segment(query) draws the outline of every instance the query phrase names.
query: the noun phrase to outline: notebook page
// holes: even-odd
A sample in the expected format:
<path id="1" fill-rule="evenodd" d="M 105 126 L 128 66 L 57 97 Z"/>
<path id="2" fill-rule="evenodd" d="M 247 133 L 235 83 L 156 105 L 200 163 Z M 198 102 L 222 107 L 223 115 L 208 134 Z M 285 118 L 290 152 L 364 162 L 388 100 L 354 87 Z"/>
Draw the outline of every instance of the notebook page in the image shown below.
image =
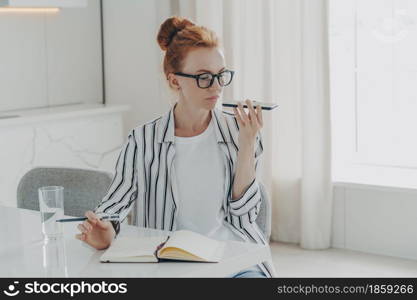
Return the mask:
<path id="1" fill-rule="evenodd" d="M 221 255 L 219 257 L 219 248 L 223 248 L 222 247 L 224 243 L 220 241 L 213 239 L 207 237 L 198 233 L 187 230 L 180 230 L 173 233 L 168 241 L 164 246 L 164 248 L 169 247 L 174 247 L 182 249 L 204 259 L 209 261 L 213 260 L 220 259 Z"/>
<path id="2" fill-rule="evenodd" d="M 147 237 L 135 237 L 123 236 L 117 238 L 113 241 L 111 245 L 104 253 L 101 258 L 102 259 L 106 258 L 123 257 L 140 256 L 147 255 L 153 256 L 155 250 L 158 245 L 165 241 L 166 236 Z"/>

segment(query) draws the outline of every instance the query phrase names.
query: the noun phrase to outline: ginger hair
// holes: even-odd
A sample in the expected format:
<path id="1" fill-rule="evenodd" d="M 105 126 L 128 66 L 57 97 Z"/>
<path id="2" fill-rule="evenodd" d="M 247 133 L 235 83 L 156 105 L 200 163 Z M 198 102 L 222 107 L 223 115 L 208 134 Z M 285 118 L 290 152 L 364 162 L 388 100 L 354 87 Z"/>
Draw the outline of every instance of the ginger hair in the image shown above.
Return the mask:
<path id="1" fill-rule="evenodd" d="M 167 19 L 161 24 L 157 37 L 157 41 L 161 49 L 166 52 L 163 63 L 163 70 L 167 79 L 168 79 L 168 74 L 182 71 L 184 59 L 190 51 L 200 47 L 209 48 L 215 48 L 220 46 L 219 40 L 215 32 L 203 26 L 198 26 L 188 19 L 182 17 L 174 16 Z"/>

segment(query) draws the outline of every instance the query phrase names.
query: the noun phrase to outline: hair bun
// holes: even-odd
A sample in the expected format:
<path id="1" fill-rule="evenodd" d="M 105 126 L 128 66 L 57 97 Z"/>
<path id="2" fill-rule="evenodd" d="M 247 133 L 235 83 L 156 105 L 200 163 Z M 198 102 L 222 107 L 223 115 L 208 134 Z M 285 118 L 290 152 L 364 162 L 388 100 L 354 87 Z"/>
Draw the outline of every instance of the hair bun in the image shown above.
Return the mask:
<path id="1" fill-rule="evenodd" d="M 174 16 L 175 17 L 171 17 L 166 20 L 161 24 L 157 38 L 158 43 L 160 47 L 163 51 L 167 50 L 175 35 L 180 31 L 189 26 L 195 25 L 194 23 L 187 19 L 186 18 Z"/>

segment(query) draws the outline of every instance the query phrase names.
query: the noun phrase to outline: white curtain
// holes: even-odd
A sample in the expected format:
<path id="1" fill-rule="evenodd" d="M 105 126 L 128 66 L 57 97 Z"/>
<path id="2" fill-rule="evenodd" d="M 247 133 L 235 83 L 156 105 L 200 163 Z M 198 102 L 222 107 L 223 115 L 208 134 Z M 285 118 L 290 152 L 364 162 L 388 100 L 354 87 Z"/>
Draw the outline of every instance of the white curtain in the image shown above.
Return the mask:
<path id="1" fill-rule="evenodd" d="M 265 124 L 263 130 L 265 148 L 262 166 L 262 180 L 268 188 L 272 204 L 272 241 L 299 243 L 301 247 L 311 249 L 322 249 L 330 247 L 331 241 L 332 197 L 331 170 L 330 111 L 327 42 L 327 9 L 326 0 L 188 0 L 171 0 L 172 14 L 190 18 L 199 24 L 213 29 L 220 36 L 224 46 L 227 66 L 235 70 L 236 76 L 232 86 L 225 89 L 223 99 L 275 101 L 279 104 L 278 111 L 264 112 Z"/>

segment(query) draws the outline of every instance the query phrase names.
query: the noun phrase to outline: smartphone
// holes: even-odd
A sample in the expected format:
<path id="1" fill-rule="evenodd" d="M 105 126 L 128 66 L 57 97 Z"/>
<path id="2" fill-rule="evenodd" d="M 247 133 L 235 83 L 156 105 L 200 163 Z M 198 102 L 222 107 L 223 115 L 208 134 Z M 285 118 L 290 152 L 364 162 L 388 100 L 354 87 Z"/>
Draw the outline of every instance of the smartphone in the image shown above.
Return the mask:
<path id="1" fill-rule="evenodd" d="M 272 110 L 279 106 L 277 105 L 279 104 L 268 102 L 251 101 L 254 107 L 260 105 L 262 110 Z M 223 101 L 222 105 L 225 107 L 236 107 L 238 106 L 237 101 Z M 243 107 L 246 108 L 247 108 L 246 102 L 242 102 Z"/>

